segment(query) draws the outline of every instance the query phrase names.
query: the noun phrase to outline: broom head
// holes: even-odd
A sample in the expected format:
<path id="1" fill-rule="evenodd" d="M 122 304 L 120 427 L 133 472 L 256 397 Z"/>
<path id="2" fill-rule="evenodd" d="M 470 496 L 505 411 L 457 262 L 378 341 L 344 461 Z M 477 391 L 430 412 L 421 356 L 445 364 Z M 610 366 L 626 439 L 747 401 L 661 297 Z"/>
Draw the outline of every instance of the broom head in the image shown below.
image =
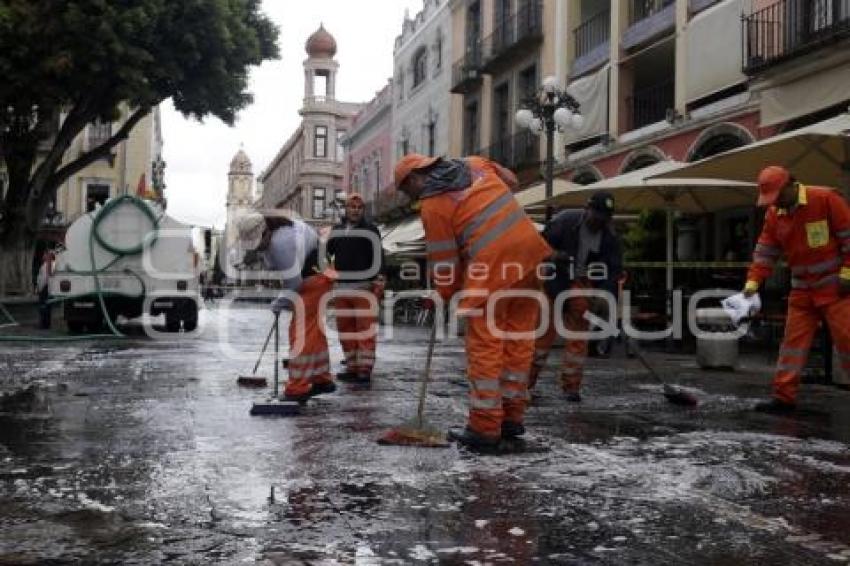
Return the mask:
<path id="1" fill-rule="evenodd" d="M 450 445 L 443 433 L 434 429 L 413 422 L 388 430 L 376 441 L 382 445 L 411 446 L 439 448 L 445 448 Z"/>
<path id="2" fill-rule="evenodd" d="M 257 376 L 254 375 L 250 376 L 239 376 L 237 380 L 237 385 L 244 387 L 250 387 L 259 388 L 266 387 L 268 381 L 266 377 L 262 376 Z"/>
<path id="3" fill-rule="evenodd" d="M 672 386 L 668 384 L 664 384 L 663 393 L 665 397 L 670 403 L 682 406 L 694 407 L 698 405 L 699 401 L 694 395 L 677 387 Z"/>

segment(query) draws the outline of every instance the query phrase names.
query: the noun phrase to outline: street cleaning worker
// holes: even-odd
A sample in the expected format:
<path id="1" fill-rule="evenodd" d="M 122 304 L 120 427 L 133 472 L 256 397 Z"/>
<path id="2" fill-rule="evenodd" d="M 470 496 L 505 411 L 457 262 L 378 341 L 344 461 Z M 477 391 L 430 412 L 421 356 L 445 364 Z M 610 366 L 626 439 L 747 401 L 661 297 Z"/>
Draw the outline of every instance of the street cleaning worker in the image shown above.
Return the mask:
<path id="1" fill-rule="evenodd" d="M 332 291 L 335 276 L 331 270 L 319 272 L 318 249 L 318 237 L 314 229 L 301 220 L 284 216 L 274 216 L 251 212 L 241 218 L 238 225 L 240 242 L 243 250 L 261 254 L 266 267 L 279 273 L 283 289 L 297 293 L 297 304 L 284 292 L 272 302 L 272 310 L 278 315 L 284 310 L 293 310 L 289 328 L 289 379 L 284 390 L 284 400 L 304 402 L 313 395 L 334 392 L 336 388 L 330 369 L 330 361 L 325 331 L 320 316 L 320 306 L 323 296 Z"/>
<path id="2" fill-rule="evenodd" d="M 811 344 L 819 322 L 824 319 L 828 325 L 842 368 L 850 371 L 850 242 L 850 207 L 841 194 L 826 187 L 807 186 L 797 181 L 785 167 L 770 166 L 763 169 L 758 176 L 759 195 L 757 205 L 767 208 L 763 228 L 753 254 L 753 261 L 748 271 L 744 294 L 750 296 L 756 292 L 763 281 L 770 276 L 777 258 L 784 255 L 792 276 L 784 338 L 780 350 L 773 383 L 773 400 L 756 404 L 756 411 L 781 414 L 795 411 L 801 372 L 805 366 Z"/>
<path id="3" fill-rule="evenodd" d="M 537 266 L 553 252 L 518 204 L 510 190 L 518 185 L 514 173 L 484 158 L 447 159 L 410 154 L 402 158 L 395 167 L 395 186 L 420 205 L 430 272 L 440 296 L 447 302 L 457 290 L 465 292 L 458 305 L 467 315 L 466 349 L 470 390 L 469 416 L 465 430 L 451 430 L 449 437 L 473 449 L 495 448 L 503 437 L 515 437 L 524 433 L 523 419 L 528 400 L 527 377 L 533 353 L 533 332 L 539 317 Z M 515 296 L 493 297 L 499 291 L 511 291 Z M 492 324 L 488 324 L 487 306 L 493 310 Z"/>
<path id="4" fill-rule="evenodd" d="M 551 259 L 555 268 L 554 277 L 545 279 L 544 287 L 553 307 L 558 296 L 571 290 L 596 289 L 610 293 L 616 305 L 618 283 L 622 270 L 622 247 L 612 225 L 614 202 L 612 194 L 603 191 L 592 194 L 583 210 L 564 210 L 548 221 L 542 236 L 555 251 Z M 580 402 L 583 370 L 588 351 L 588 340 L 579 336 L 566 336 L 560 375 L 561 387 L 568 402 Z M 580 334 L 589 332 L 589 321 L 584 317 L 595 301 L 591 296 L 571 296 L 563 302 L 563 312 L 556 313 L 563 318 L 563 327 L 570 332 Z M 552 317 L 546 331 L 535 343 L 535 351 L 529 378 L 529 390 L 535 385 L 557 334 L 554 308 L 549 308 Z"/>
<path id="5" fill-rule="evenodd" d="M 331 231 L 327 244 L 327 254 L 333 263 L 338 276 L 334 298 L 334 307 L 337 312 L 336 321 L 346 365 L 345 371 L 337 374 L 338 380 L 363 384 L 370 383 L 375 360 L 377 329 L 377 299 L 383 288 L 384 259 L 380 233 L 376 225 L 366 219 L 364 200 L 359 193 L 350 193 L 346 200 L 344 218 Z M 376 300 L 371 301 L 364 293 L 370 293 Z"/>

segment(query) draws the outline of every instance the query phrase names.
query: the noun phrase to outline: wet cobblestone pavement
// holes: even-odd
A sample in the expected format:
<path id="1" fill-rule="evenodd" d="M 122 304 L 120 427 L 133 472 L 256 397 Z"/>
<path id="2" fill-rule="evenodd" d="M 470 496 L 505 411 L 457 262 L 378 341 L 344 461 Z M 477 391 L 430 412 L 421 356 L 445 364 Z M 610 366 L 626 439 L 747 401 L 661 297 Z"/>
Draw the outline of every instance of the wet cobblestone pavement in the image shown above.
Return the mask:
<path id="1" fill-rule="evenodd" d="M 374 382 L 368 390 L 342 385 L 336 393 L 313 400 L 301 416 L 283 419 L 249 417 L 248 410 L 265 392 L 236 388 L 236 376 L 250 372 L 272 316 L 266 310 L 204 310 L 200 338 L 177 336 L 36 346 L 4 345 L 0 351 L 0 379 L 34 385 L 27 393 L 5 400 L 0 415 L 0 564 L 241 564 L 564 564 L 568 563 L 691 564 L 840 563 L 850 561 L 850 393 L 824 386 L 804 386 L 800 417 L 774 417 L 750 412 L 751 405 L 769 392 L 766 356 L 747 358 L 737 373 L 698 371 L 692 356 L 652 354 L 653 363 L 700 398 L 700 408 L 686 409 L 667 404 L 657 386 L 633 359 L 591 360 L 581 405 L 566 404 L 553 379 L 554 353 L 528 414 L 529 450 L 504 456 L 478 455 L 456 449 L 425 449 L 377 446 L 377 437 L 415 414 L 417 382 L 424 363 L 427 330 L 416 327 L 395 328 L 392 339 L 382 338 Z M 426 417 L 443 429 L 464 422 L 467 404 L 462 342 L 454 337 L 438 343 Z M 332 359 L 342 357 L 332 335 Z"/>

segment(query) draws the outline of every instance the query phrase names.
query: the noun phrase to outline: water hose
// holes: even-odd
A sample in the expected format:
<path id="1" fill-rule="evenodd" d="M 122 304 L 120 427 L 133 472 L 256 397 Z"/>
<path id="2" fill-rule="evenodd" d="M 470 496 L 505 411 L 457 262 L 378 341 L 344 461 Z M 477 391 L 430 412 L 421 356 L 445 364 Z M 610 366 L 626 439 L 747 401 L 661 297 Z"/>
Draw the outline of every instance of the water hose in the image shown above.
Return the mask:
<path id="1" fill-rule="evenodd" d="M 142 253 L 146 247 L 153 246 L 158 237 L 158 228 L 162 215 L 157 217 L 145 202 L 133 196 L 125 195 L 109 200 L 95 212 L 90 229 L 88 242 L 89 246 L 90 271 L 68 270 L 76 275 L 91 275 L 94 281 L 95 293 L 102 315 L 112 333 L 89 334 L 72 336 L 0 336 L 0 342 L 61 342 L 87 340 L 98 338 L 125 338 L 126 336 L 117 329 L 109 316 L 104 297 L 112 295 L 119 296 L 127 296 L 126 294 L 104 291 L 101 286 L 99 274 L 107 270 L 123 257 Z M 153 228 L 138 244 L 125 248 L 117 247 L 106 241 L 99 231 L 100 224 L 117 208 L 126 203 L 136 207 L 151 221 Z M 104 266 L 98 269 L 95 262 L 95 243 L 116 256 Z M 130 269 L 124 269 L 123 273 L 132 275 L 137 278 L 141 286 L 141 291 L 137 298 L 145 296 L 146 288 L 142 277 Z M 84 296 L 90 295 L 90 293 L 61 297 L 49 300 L 48 305 Z M 4 306 L 0 303 L 3 313 L 12 323 L 17 324 Z"/>

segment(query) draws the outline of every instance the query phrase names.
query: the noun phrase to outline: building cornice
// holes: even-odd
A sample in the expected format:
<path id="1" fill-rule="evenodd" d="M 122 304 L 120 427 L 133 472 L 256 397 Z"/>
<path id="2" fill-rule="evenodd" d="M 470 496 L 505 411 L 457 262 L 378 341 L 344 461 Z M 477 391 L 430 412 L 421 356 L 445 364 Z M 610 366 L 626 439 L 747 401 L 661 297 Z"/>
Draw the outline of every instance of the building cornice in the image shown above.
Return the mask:
<path id="1" fill-rule="evenodd" d="M 614 144 L 604 150 L 573 161 L 568 158 L 566 162 L 559 162 L 555 164 L 554 173 L 557 176 L 569 171 L 573 171 L 581 167 L 587 166 L 599 161 L 613 156 L 630 152 L 645 146 L 652 145 L 669 138 L 704 128 L 722 122 L 726 122 L 747 116 L 759 110 L 759 100 L 751 100 L 744 104 L 730 109 L 724 112 L 720 112 L 695 120 L 688 120 L 679 124 L 675 124 L 670 127 L 658 132 L 625 144 Z"/>

